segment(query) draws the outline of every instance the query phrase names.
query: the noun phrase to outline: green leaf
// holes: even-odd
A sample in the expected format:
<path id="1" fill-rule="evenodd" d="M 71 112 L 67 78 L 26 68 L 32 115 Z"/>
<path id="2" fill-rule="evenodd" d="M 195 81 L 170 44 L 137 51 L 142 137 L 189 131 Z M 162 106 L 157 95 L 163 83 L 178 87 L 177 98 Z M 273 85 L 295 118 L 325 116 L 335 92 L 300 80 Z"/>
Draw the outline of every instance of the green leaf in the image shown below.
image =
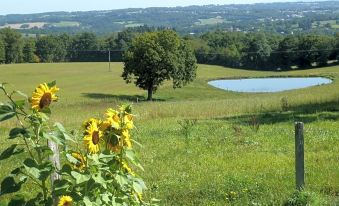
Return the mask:
<path id="1" fill-rule="evenodd" d="M 13 177 L 7 177 L 1 182 L 0 195 L 1 197 L 2 195 L 16 192 L 20 191 L 22 184 L 24 184 L 26 182 L 27 178 L 24 179 L 18 182 L 17 183 Z"/>
<path id="2" fill-rule="evenodd" d="M 78 173 L 79 172 L 73 171 L 72 170 L 71 174 L 75 179 L 76 180 L 76 184 L 80 184 L 84 182 L 87 182 L 90 178 L 90 176 Z"/>
<path id="3" fill-rule="evenodd" d="M 15 102 L 16 106 L 19 108 L 23 108 L 24 104 L 25 106 L 26 101 L 24 100 L 18 100 L 16 101 Z"/>
<path id="4" fill-rule="evenodd" d="M 50 88 L 56 86 L 56 81 L 55 80 L 49 83 L 47 83 L 48 87 Z"/>
<path id="5" fill-rule="evenodd" d="M 63 174 L 66 174 L 71 175 L 71 173 L 72 169 L 70 165 L 66 164 L 64 164 L 61 170 L 62 175 Z"/>
<path id="6" fill-rule="evenodd" d="M 93 206 L 94 205 L 90 199 L 86 196 L 85 196 L 83 200 L 83 201 L 85 205 L 86 206 Z"/>
<path id="7" fill-rule="evenodd" d="M 26 204 L 26 202 L 24 197 L 20 195 L 17 195 L 13 197 L 8 204 L 8 206 L 25 206 Z"/>
<path id="8" fill-rule="evenodd" d="M 10 130 L 9 135 L 9 139 L 13 139 L 21 136 L 28 138 L 29 138 L 29 134 L 28 130 L 27 130 L 23 128 L 14 128 Z"/>
<path id="9" fill-rule="evenodd" d="M 6 103 L 7 104 L 0 103 L 0 122 L 7 120 L 15 116 L 16 115 L 15 108 L 12 104 Z"/>
<path id="10" fill-rule="evenodd" d="M 39 166 L 39 173 L 40 171 L 39 180 L 45 181 L 43 180 L 46 180 L 54 171 L 54 167 L 52 163 L 53 162 L 48 161 L 44 163 Z"/>
<path id="11" fill-rule="evenodd" d="M 119 174 L 116 174 L 115 177 L 116 182 L 117 181 L 120 186 L 124 186 L 124 185 L 128 184 L 128 180 L 127 177 Z"/>
<path id="12" fill-rule="evenodd" d="M 65 140 L 69 140 L 70 141 L 75 142 L 69 135 L 66 131 L 62 124 L 61 124 L 57 122 L 58 123 L 53 124 L 55 125 L 53 126 L 57 128 L 56 135 L 60 136 L 58 137 Z"/>
<path id="13" fill-rule="evenodd" d="M 54 132 L 52 133 L 48 133 L 44 132 L 43 135 L 44 139 L 45 137 L 46 139 L 51 141 L 59 145 L 62 145 L 63 143 L 62 139 L 61 139 L 57 136 L 56 136 Z"/>
<path id="14" fill-rule="evenodd" d="M 93 175 L 92 174 L 92 179 L 97 183 L 99 184 L 106 189 L 107 189 L 106 180 L 102 178 L 101 173 L 102 172 L 99 172 L 97 173 Z"/>
<path id="15" fill-rule="evenodd" d="M 25 150 L 21 148 L 15 148 L 19 145 L 15 144 L 13 144 L 0 154 L 0 161 L 8 158 L 12 156 L 13 155 L 19 154 L 23 152 Z"/>
<path id="16" fill-rule="evenodd" d="M 28 158 L 24 160 L 24 166 L 27 172 L 31 175 L 37 179 L 39 179 L 40 173 L 40 169 L 39 171 L 37 163 L 33 160 L 34 159 L 29 158 Z"/>
<path id="17" fill-rule="evenodd" d="M 41 111 L 40 109 L 40 113 L 42 113 L 50 115 L 51 113 L 51 109 L 48 107 L 43 108 Z"/>
<path id="18" fill-rule="evenodd" d="M 66 157 L 69 162 L 73 164 L 77 164 L 81 162 L 80 161 L 72 156 L 71 154 L 66 154 Z"/>
<path id="19" fill-rule="evenodd" d="M 24 93 L 20 91 L 13 91 L 23 97 L 27 100 L 28 98 L 28 96 Z"/>

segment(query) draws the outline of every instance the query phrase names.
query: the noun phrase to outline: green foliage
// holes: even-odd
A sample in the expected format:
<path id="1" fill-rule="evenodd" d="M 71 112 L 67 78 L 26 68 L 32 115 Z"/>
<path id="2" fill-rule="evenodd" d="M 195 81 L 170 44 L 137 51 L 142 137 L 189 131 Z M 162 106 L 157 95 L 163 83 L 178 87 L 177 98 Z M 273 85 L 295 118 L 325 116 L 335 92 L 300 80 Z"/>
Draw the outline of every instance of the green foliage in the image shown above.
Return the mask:
<path id="1" fill-rule="evenodd" d="M 148 91 L 148 100 L 152 100 L 152 95 L 164 81 L 172 79 L 173 81 L 173 88 L 180 88 L 195 79 L 197 66 L 196 65 L 196 60 L 192 52 L 188 46 L 187 43 L 180 39 L 174 31 L 164 30 L 163 31 L 151 32 L 140 35 L 134 39 L 130 47 L 126 52 L 124 56 L 124 62 L 125 66 L 122 76 L 127 83 L 134 82 L 139 87 Z"/>
<path id="2" fill-rule="evenodd" d="M 8 63 L 17 63 L 21 62 L 22 58 L 22 41 L 21 34 L 13 29 L 6 28 L 0 30 L 0 36 L 2 36 L 5 47 L 5 62 Z"/>
<path id="3" fill-rule="evenodd" d="M 66 54 L 66 49 L 64 45 L 60 41 L 59 37 L 51 35 L 52 36 L 43 36 L 38 38 L 36 44 L 36 51 L 39 58 L 41 62 L 57 62 L 64 61 Z"/>
<path id="4" fill-rule="evenodd" d="M 327 205 L 327 202 L 318 196 L 317 194 L 305 191 L 297 191 L 293 193 L 283 205 L 284 206 L 299 206 L 316 205 Z"/>
<path id="5" fill-rule="evenodd" d="M 0 64 L 5 63 L 6 57 L 5 50 L 6 52 L 5 48 L 5 46 L 4 39 L 3 41 L 1 34 L 0 37 Z"/>
<path id="6" fill-rule="evenodd" d="M 23 60 L 24 62 L 33 63 L 37 63 L 36 60 L 36 54 L 35 56 L 36 48 L 36 43 L 34 39 L 30 38 L 25 40 L 23 48 Z"/>

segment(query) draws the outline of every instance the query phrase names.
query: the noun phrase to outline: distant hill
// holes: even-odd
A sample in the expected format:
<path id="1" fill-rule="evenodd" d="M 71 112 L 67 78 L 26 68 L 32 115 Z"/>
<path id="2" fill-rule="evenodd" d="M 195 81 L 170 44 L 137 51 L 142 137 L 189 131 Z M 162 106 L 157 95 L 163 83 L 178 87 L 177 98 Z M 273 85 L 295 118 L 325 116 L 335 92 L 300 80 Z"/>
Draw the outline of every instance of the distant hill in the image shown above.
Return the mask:
<path id="1" fill-rule="evenodd" d="M 86 31 L 90 31 L 99 34 L 105 34 L 120 31 L 126 28 L 142 26 L 143 25 L 174 28 L 179 32 L 185 34 L 200 33 L 216 29 L 231 31 L 260 31 L 275 32 L 285 34 L 303 32 L 334 33 L 339 31 L 339 1 L 322 1 L 320 2 L 275 3 L 268 3 L 240 5 L 215 5 L 162 8 L 130 9 L 78 12 L 54 12 L 34 14 L 15 14 L 0 16 L 0 28 L 9 27 L 16 29 L 27 35 L 58 33 L 76 33 Z"/>

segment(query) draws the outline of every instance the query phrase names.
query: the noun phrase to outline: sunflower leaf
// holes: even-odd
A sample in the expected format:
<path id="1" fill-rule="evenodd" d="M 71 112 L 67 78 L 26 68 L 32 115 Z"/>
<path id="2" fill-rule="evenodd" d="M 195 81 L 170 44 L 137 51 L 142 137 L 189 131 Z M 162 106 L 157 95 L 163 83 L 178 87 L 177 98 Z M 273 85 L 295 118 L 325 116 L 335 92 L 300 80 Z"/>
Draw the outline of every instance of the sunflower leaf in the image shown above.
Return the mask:
<path id="1" fill-rule="evenodd" d="M 25 149 L 19 148 L 19 149 L 15 147 L 19 146 L 17 144 L 13 144 L 0 154 L 0 161 L 3 160 L 7 159 L 13 155 L 19 154 L 23 152 L 24 150 Z"/>
<path id="2" fill-rule="evenodd" d="M 0 191 L 0 196 L 2 196 L 2 195 L 16 192 L 20 191 L 22 184 L 24 184 L 26 182 L 27 178 L 25 178 L 18 182 L 17 183 L 13 177 L 7 177 L 1 182 Z"/>
<path id="3" fill-rule="evenodd" d="M 56 80 L 53 81 L 49 83 L 47 83 L 48 87 L 50 88 L 56 86 Z"/>
<path id="4" fill-rule="evenodd" d="M 29 138 L 29 131 L 27 129 L 21 128 L 14 128 L 10 130 L 9 135 L 9 139 L 14 139 L 18 137 L 22 136 L 26 138 Z"/>
<path id="5" fill-rule="evenodd" d="M 0 122 L 7 120 L 15 116 L 16 115 L 15 106 L 11 105 L 13 104 L 5 103 L 6 104 L 0 103 Z"/>
<path id="6" fill-rule="evenodd" d="M 86 182 L 90 179 L 90 176 L 78 173 L 79 172 L 73 171 L 71 173 L 72 177 L 74 177 L 76 181 L 76 184 L 80 184 Z"/>
<path id="7" fill-rule="evenodd" d="M 16 93 L 21 96 L 25 98 L 27 101 L 28 97 L 25 93 L 24 93 L 20 91 L 14 91 L 14 93 Z"/>
<path id="8" fill-rule="evenodd" d="M 44 139 L 45 137 L 46 139 L 56 143 L 56 144 L 61 145 L 63 144 L 63 142 L 61 138 L 56 135 L 55 136 L 55 132 L 51 133 L 45 133 L 44 131 L 43 135 Z"/>

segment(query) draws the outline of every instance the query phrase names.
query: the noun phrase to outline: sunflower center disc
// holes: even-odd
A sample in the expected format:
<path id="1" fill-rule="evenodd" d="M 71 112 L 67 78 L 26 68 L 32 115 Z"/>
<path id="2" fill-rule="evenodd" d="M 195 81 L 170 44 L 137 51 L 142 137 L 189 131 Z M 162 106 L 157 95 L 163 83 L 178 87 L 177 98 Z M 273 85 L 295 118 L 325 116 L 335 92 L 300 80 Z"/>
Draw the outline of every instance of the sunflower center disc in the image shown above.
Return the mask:
<path id="1" fill-rule="evenodd" d="M 49 106 L 51 104 L 52 98 L 51 94 L 49 93 L 45 93 L 41 98 L 39 103 L 39 107 L 42 109 Z"/>
<path id="2" fill-rule="evenodd" d="M 96 144 L 94 145 L 98 144 L 99 140 L 99 132 L 98 131 L 94 131 L 92 135 L 92 140 L 93 144 Z"/>

